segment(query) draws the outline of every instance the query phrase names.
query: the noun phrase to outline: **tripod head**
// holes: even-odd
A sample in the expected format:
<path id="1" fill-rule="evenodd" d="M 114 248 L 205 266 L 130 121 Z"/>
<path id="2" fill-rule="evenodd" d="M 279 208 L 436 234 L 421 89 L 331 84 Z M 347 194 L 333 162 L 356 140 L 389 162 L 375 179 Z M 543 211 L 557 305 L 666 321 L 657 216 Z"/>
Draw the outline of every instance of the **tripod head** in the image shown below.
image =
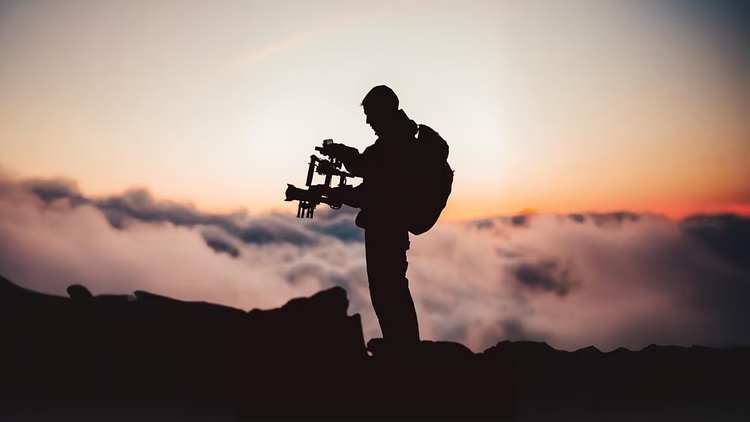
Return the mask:
<path id="1" fill-rule="evenodd" d="M 343 187 L 347 186 L 347 178 L 356 177 L 351 174 L 342 170 L 341 171 L 342 163 L 338 158 L 320 158 L 315 155 L 311 155 L 305 184 L 309 189 L 304 189 L 298 188 L 291 184 L 287 184 L 286 195 L 285 201 L 299 201 L 297 216 L 299 218 L 313 218 L 315 207 L 321 203 L 325 203 L 334 209 L 339 209 L 342 205 L 341 201 L 332 198 L 327 195 L 328 191 L 332 188 L 331 183 L 334 176 L 339 177 L 338 187 Z M 325 147 L 333 143 L 333 139 L 325 139 L 322 146 L 314 149 L 324 155 L 328 155 Z M 312 185 L 313 179 L 315 173 L 326 176 L 323 184 Z"/>

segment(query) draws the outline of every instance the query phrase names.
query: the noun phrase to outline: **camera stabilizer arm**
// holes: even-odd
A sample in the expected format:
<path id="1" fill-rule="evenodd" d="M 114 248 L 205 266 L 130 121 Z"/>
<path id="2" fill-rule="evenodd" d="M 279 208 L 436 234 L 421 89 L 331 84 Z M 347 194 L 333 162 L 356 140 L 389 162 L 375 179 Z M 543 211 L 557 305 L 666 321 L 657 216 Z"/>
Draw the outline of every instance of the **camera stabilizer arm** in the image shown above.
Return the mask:
<path id="1" fill-rule="evenodd" d="M 341 169 L 342 163 L 338 158 L 323 159 L 311 154 L 305 185 L 309 188 L 307 190 L 295 187 L 291 184 L 287 184 L 286 197 L 285 201 L 299 201 L 297 218 L 312 218 L 316 206 L 324 202 L 334 209 L 339 209 L 343 203 L 351 203 L 344 198 L 348 196 L 345 192 L 351 192 L 355 189 L 346 183 L 346 179 L 356 176 Z M 326 147 L 332 145 L 333 141 L 329 139 L 322 142 L 324 147 L 316 147 L 315 149 L 325 155 L 333 155 Z M 312 185 L 314 173 L 326 176 L 323 184 Z M 338 188 L 331 187 L 331 183 L 334 176 L 339 176 Z"/>

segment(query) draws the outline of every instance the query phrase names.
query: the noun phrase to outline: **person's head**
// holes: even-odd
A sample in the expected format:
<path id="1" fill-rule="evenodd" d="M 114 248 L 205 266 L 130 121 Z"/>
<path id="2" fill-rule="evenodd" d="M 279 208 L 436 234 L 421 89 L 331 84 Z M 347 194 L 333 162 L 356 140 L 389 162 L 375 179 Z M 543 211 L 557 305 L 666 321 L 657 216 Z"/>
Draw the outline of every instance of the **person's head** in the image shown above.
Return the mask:
<path id="1" fill-rule="evenodd" d="M 369 124 L 376 134 L 380 135 L 394 122 L 398 115 L 399 105 L 399 100 L 395 93 L 388 87 L 384 85 L 380 85 L 371 89 L 364 98 L 361 104 L 367 117 L 366 123 Z"/>

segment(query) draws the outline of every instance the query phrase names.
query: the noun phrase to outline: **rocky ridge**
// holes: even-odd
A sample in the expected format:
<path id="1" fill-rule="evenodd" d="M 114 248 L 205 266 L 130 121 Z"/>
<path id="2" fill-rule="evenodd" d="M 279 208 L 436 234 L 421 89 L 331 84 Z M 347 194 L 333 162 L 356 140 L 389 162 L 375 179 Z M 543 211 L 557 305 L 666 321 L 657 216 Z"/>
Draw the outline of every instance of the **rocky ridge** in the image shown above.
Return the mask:
<path id="1" fill-rule="evenodd" d="M 91 295 L 84 286 L 69 286 L 67 298 L 29 291 L 0 276 L 0 418 L 22 418 L 29 415 L 174 416 L 218 420 L 293 418 L 297 419 L 338 418 L 344 419 L 401 418 L 509 420 L 598 418 L 610 420 L 629 415 L 669 415 L 687 420 L 742 420 L 750 415 L 746 401 L 750 371 L 750 348 L 726 350 L 701 347 L 650 346 L 636 352 L 621 348 L 604 354 L 592 346 L 573 352 L 555 350 L 544 343 L 503 341 L 479 354 L 458 343 L 422 341 L 417 358 L 403 362 L 372 346 L 371 355 L 366 349 L 359 315 L 347 315 L 348 302 L 345 289 L 335 287 L 306 298 L 293 299 L 279 309 L 245 311 L 203 302 L 185 302 L 137 290 L 133 295 Z"/>

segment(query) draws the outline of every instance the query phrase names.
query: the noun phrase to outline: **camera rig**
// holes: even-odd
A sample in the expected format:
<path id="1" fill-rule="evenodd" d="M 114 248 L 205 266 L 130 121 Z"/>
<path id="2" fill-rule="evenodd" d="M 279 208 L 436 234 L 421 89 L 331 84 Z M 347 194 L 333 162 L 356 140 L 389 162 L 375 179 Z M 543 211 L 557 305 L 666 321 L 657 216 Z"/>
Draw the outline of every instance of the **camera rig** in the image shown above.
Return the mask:
<path id="1" fill-rule="evenodd" d="M 314 211 L 317 205 L 321 203 L 327 204 L 334 209 L 338 209 L 342 206 L 342 202 L 338 199 L 332 198 L 328 195 L 333 177 L 338 175 L 339 179 L 338 187 L 347 187 L 347 178 L 356 177 L 348 172 L 341 170 L 342 162 L 334 157 L 326 158 L 320 158 L 313 154 L 310 157 L 305 185 L 309 188 L 305 189 L 298 188 L 291 184 L 287 184 L 286 195 L 285 201 L 299 201 L 297 216 L 299 218 L 313 218 Z M 333 139 L 325 139 L 322 147 L 315 147 L 315 150 L 319 152 L 323 155 L 329 155 L 325 147 L 333 143 Z M 323 184 L 313 185 L 313 177 L 315 173 L 326 176 Z"/>

